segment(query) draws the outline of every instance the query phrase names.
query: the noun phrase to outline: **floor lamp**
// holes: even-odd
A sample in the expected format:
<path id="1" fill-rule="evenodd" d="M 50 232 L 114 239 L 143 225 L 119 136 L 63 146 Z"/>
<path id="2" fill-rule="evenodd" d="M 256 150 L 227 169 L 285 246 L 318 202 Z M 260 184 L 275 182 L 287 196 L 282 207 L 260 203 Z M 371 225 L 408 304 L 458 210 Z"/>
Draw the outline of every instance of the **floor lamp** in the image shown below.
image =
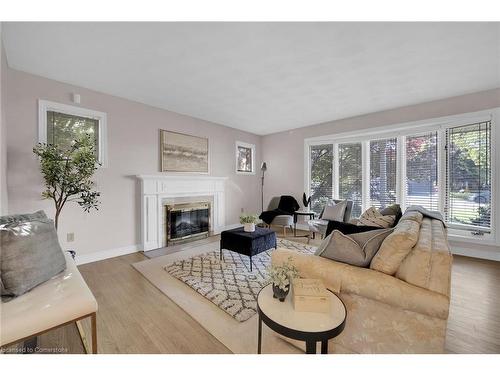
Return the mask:
<path id="1" fill-rule="evenodd" d="M 263 193 L 264 185 L 264 181 L 265 173 L 267 169 L 267 166 L 266 162 L 262 162 L 261 167 L 262 176 L 261 177 L 261 212 L 263 212 L 263 205 L 264 197 Z"/>

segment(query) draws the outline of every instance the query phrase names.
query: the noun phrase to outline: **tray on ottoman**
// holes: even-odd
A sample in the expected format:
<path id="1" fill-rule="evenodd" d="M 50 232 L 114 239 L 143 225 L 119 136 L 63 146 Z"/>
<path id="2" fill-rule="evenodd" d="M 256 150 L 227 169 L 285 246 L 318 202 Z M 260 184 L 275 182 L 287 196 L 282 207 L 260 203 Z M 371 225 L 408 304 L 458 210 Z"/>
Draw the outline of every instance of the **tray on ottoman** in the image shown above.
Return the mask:
<path id="1" fill-rule="evenodd" d="M 220 251 L 220 258 L 222 261 L 222 250 L 225 249 L 250 257 L 250 271 L 252 271 L 252 257 L 266 250 L 277 247 L 276 235 L 274 231 L 264 228 L 256 227 L 254 232 L 245 232 L 242 227 L 241 227 L 221 232 Z"/>

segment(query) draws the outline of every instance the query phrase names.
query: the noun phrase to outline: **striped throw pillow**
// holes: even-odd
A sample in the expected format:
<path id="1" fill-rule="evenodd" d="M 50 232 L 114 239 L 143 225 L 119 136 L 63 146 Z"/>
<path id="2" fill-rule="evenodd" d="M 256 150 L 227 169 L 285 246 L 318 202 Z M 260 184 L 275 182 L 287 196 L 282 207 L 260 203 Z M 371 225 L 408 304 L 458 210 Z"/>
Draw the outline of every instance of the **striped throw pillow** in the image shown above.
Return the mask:
<path id="1" fill-rule="evenodd" d="M 382 228 L 388 228 L 392 227 L 395 221 L 395 215 L 383 215 L 378 211 L 376 207 L 371 207 L 365 211 L 360 217 L 358 221 L 357 225 L 364 226 L 370 226 Z"/>

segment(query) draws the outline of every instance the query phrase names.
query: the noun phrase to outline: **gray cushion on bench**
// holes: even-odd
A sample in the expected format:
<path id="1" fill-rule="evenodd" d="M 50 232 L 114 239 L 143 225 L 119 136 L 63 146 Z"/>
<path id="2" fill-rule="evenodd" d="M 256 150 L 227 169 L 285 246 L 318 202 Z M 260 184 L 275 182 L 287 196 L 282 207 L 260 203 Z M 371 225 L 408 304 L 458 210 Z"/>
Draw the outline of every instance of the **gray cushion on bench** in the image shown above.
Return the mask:
<path id="1" fill-rule="evenodd" d="M 0 241 L 1 251 L 0 276 L 2 283 L 2 301 L 22 295 L 36 286 L 48 280 L 64 270 L 66 266 L 66 261 L 58 240 L 53 221 L 38 212 L 35 219 L 23 222 L 19 217 L 17 222 L 11 215 L 9 219 L 2 217 L 3 224 L 0 224 Z"/>

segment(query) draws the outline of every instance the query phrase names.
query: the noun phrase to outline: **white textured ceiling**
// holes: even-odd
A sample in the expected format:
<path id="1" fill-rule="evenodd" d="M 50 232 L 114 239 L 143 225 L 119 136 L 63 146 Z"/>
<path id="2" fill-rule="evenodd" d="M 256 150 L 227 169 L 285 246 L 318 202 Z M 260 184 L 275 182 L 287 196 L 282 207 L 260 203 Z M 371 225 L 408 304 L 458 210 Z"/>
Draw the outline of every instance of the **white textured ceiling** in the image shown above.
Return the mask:
<path id="1" fill-rule="evenodd" d="M 3 23 L 2 31 L 9 67 L 174 111 L 258 134 L 266 134 L 332 120 L 494 88 L 500 87 L 500 23 L 105 23 Z"/>

